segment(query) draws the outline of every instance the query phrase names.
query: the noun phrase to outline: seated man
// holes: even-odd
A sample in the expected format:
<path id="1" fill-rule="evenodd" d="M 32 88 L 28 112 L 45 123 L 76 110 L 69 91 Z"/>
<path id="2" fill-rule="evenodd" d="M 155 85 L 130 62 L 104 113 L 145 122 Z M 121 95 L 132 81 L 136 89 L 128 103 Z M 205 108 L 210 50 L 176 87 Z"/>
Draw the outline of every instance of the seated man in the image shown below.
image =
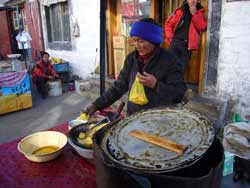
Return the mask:
<path id="1" fill-rule="evenodd" d="M 173 104 L 181 102 L 185 92 L 187 89 L 183 79 L 183 72 L 182 65 L 176 61 L 175 55 L 166 49 L 160 48 L 160 44 L 162 43 L 162 29 L 152 18 L 145 18 L 137 22 L 135 22 L 131 30 L 130 35 L 133 39 L 136 50 L 129 54 L 126 58 L 123 68 L 120 73 L 118 78 L 110 89 L 105 92 L 102 96 L 98 98 L 89 106 L 84 111 L 90 116 L 94 114 L 96 110 L 101 110 L 112 104 L 123 96 L 128 90 L 129 94 L 136 77 L 143 86 L 148 102 L 145 104 L 137 104 L 129 100 L 127 106 L 127 111 L 128 115 L 138 111 L 156 107 L 173 105 Z"/>
<path id="2" fill-rule="evenodd" d="M 36 85 L 38 91 L 42 98 L 45 99 L 47 95 L 46 83 L 48 80 L 52 80 L 56 78 L 58 78 L 58 76 L 52 66 L 49 59 L 50 55 L 46 52 L 41 52 L 41 59 L 36 65 L 32 73 L 32 79 L 33 81 Z"/>

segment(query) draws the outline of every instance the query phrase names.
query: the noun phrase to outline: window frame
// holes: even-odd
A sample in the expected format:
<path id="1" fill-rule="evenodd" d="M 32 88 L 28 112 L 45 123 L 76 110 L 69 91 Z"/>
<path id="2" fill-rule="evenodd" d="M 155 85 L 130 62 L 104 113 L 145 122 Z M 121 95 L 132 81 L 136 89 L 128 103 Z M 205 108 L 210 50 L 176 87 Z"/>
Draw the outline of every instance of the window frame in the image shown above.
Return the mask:
<path id="1" fill-rule="evenodd" d="M 62 50 L 71 51 L 72 49 L 72 40 L 70 23 L 69 8 L 69 3 L 67 2 L 60 2 L 50 6 L 44 6 L 44 11 L 46 23 L 45 26 L 47 30 L 47 40 L 48 48 L 55 50 Z M 53 28 L 51 25 L 53 22 L 52 18 L 53 14 L 52 11 L 51 6 L 59 6 L 58 8 L 60 12 L 59 22 L 60 28 L 62 40 L 54 40 L 54 36 L 57 35 L 53 33 Z M 70 24 L 63 24 L 63 5 L 64 3 L 67 4 L 67 9 L 68 23 Z M 69 30 L 69 39 L 68 41 L 64 39 L 64 35 L 67 29 Z M 66 26 L 68 25 L 69 28 L 65 29 L 65 25 Z M 51 15 L 52 13 L 52 16 Z"/>

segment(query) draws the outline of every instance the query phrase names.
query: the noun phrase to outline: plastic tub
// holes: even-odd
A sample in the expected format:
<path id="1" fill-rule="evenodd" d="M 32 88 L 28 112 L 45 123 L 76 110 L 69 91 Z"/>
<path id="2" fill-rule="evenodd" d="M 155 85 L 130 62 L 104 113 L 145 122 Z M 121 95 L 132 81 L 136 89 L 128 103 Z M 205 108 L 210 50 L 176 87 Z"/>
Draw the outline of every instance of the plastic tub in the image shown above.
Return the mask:
<path id="1" fill-rule="evenodd" d="M 48 90 L 48 95 L 51 96 L 58 96 L 62 95 L 62 85 L 61 80 L 57 80 L 53 81 L 49 81 L 47 82 Z"/>

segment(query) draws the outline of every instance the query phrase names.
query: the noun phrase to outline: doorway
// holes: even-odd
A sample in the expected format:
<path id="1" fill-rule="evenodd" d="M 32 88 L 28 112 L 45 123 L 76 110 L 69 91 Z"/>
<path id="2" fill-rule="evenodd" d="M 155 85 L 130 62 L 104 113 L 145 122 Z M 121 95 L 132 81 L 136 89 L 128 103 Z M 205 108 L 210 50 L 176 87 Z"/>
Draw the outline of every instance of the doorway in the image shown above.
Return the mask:
<path id="1" fill-rule="evenodd" d="M 22 54 L 22 51 L 19 50 L 18 47 L 16 39 L 17 33 L 18 35 L 20 25 L 22 25 L 24 27 L 25 31 L 29 31 L 28 30 L 27 18 L 25 12 L 24 5 L 22 5 L 20 6 L 14 10 L 12 10 L 8 11 L 8 19 L 10 33 L 10 37 L 12 53 L 18 53 Z"/>
<path id="2" fill-rule="evenodd" d="M 204 73 L 205 67 L 206 47 L 206 32 L 202 32 L 200 36 L 200 44 L 199 49 L 192 52 L 192 54 L 191 59 L 190 59 L 188 68 L 185 74 L 185 82 L 192 85 L 197 86 L 198 93 L 201 94 L 202 92 L 203 86 L 203 82 L 205 71 Z M 167 17 L 171 15 L 175 9 L 181 6 L 183 2 L 183 0 L 160 0 L 158 1 L 159 5 L 159 16 L 158 20 L 164 29 L 165 20 L 168 18 Z M 205 10 L 206 17 L 207 17 L 208 7 L 208 0 L 203 0 L 205 1 L 201 1 L 201 3 Z M 164 42 L 163 47 L 167 47 L 167 46 Z"/>

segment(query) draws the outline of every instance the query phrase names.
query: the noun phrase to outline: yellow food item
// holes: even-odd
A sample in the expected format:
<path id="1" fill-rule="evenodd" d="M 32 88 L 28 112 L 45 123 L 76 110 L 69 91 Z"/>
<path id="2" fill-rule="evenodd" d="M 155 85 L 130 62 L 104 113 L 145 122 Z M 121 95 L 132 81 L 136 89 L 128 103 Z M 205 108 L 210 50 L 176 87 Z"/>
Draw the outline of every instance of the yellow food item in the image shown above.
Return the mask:
<path id="1" fill-rule="evenodd" d="M 77 138 L 78 143 L 79 143 L 85 147 L 88 148 L 92 148 L 93 146 L 93 141 L 91 137 L 86 137 L 83 139 Z"/>
<path id="2" fill-rule="evenodd" d="M 51 57 L 50 60 L 51 64 L 56 64 L 56 61 L 54 57 Z"/>
<path id="3" fill-rule="evenodd" d="M 85 120 L 87 121 L 89 118 L 89 116 L 85 113 L 81 113 L 79 117 L 76 119 Z"/>
<path id="4" fill-rule="evenodd" d="M 43 155 L 47 154 L 52 153 L 58 150 L 60 148 L 58 146 L 50 145 L 48 146 L 44 146 L 39 148 L 32 152 L 32 154 L 37 155 Z"/>
<path id="5" fill-rule="evenodd" d="M 92 123 L 92 124 L 89 125 L 89 129 L 91 129 L 96 125 Z"/>
<path id="6" fill-rule="evenodd" d="M 91 137 L 92 138 L 96 132 L 108 124 L 109 123 L 106 123 L 102 124 L 94 128 L 87 132 L 87 136 Z"/>
<path id="7" fill-rule="evenodd" d="M 92 124 L 89 126 L 90 130 L 89 131 L 85 133 L 81 132 L 80 134 L 79 132 L 79 135 L 77 139 L 78 143 L 82 144 L 84 147 L 89 148 L 93 148 L 93 139 L 92 139 L 95 133 L 102 128 L 108 124 L 109 123 L 106 123 L 102 124 L 92 129 L 90 128 L 92 127 L 96 124 Z M 83 135 L 84 134 L 84 137 Z"/>
<path id="8" fill-rule="evenodd" d="M 85 133 L 84 132 L 80 132 L 78 138 L 81 139 L 85 138 Z"/>
<path id="9" fill-rule="evenodd" d="M 77 138 L 77 142 L 83 145 L 84 143 L 83 144 L 83 139 Z"/>
<path id="10" fill-rule="evenodd" d="M 61 58 L 51 57 L 50 60 L 51 64 L 57 64 L 62 63 L 65 61 Z"/>
<path id="11" fill-rule="evenodd" d="M 85 139 L 84 137 L 83 144 L 84 146 L 88 148 L 92 148 L 93 146 L 93 141 L 91 137 L 86 137 Z"/>

